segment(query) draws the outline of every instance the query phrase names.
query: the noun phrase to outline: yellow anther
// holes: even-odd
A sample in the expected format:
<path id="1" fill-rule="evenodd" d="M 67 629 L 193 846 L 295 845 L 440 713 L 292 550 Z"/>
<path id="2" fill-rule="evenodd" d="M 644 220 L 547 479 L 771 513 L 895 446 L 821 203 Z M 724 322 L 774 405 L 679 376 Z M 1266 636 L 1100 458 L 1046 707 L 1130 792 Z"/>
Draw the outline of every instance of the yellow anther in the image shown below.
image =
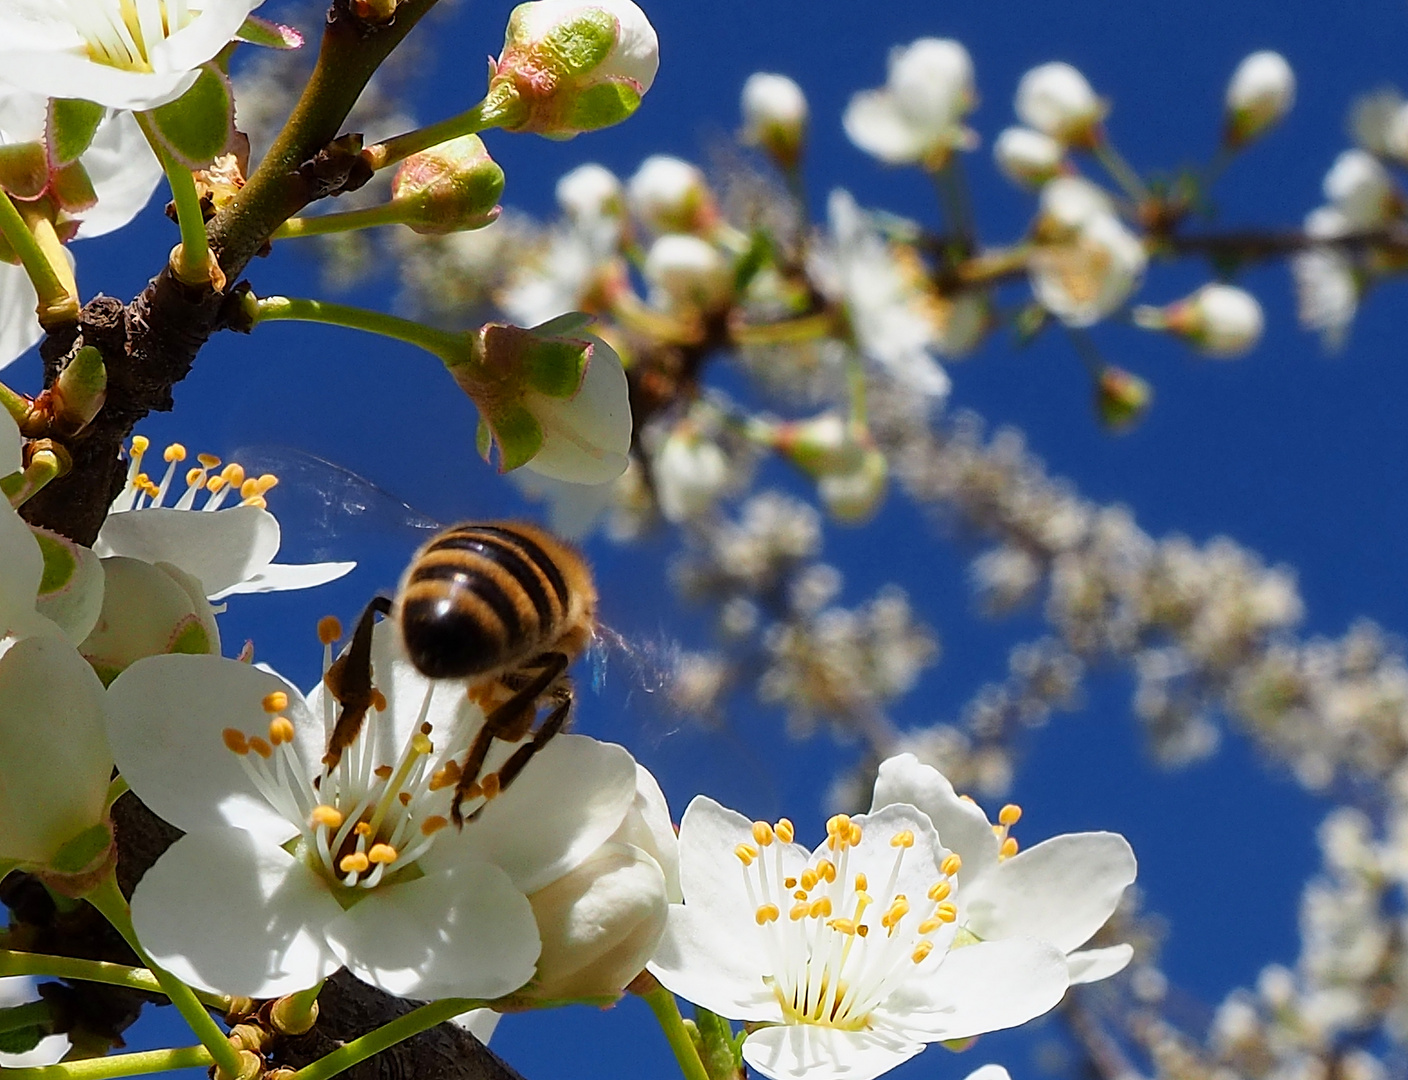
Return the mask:
<path id="1" fill-rule="evenodd" d="M 734 848 L 734 853 L 745 867 L 750 865 L 758 855 L 757 849 L 751 845 L 744 843 L 740 843 Z"/>
<path id="2" fill-rule="evenodd" d="M 774 835 L 772 827 L 766 821 L 755 821 L 752 826 L 752 835 L 755 842 L 760 848 L 768 847 L 773 843 Z"/>
<path id="3" fill-rule="evenodd" d="M 780 917 L 780 913 L 779 909 L 775 904 L 769 903 L 761 904 L 756 910 L 755 915 L 755 922 L 760 926 L 765 925 L 766 923 L 774 921 Z"/>
<path id="4" fill-rule="evenodd" d="M 844 814 L 837 814 L 828 819 L 826 826 L 828 836 L 835 836 L 844 834 L 848 834 L 850 821 L 849 816 Z"/>
<path id="5" fill-rule="evenodd" d="M 383 781 L 388 779 L 393 775 L 394 771 L 393 767 L 387 764 L 383 764 L 376 767 L 373 771 L 374 775 Z"/>
<path id="6" fill-rule="evenodd" d="M 850 846 L 854 847 L 859 845 L 863 835 L 861 827 L 855 823 L 851 823 L 848 832 L 848 838 Z"/>
<path id="7" fill-rule="evenodd" d="M 369 823 L 365 821 L 360 821 L 354 826 L 353 830 L 354 834 L 360 837 L 368 837 L 371 833 L 371 827 Z"/>
<path id="8" fill-rule="evenodd" d="M 281 713 L 287 709 L 289 701 L 287 693 L 280 691 L 274 691 L 264 696 L 262 700 L 262 708 L 266 713 L 273 714 Z"/>
<path id="9" fill-rule="evenodd" d="M 240 489 L 246 478 L 244 468 L 237 463 L 232 462 L 225 466 L 221 473 L 221 475 L 225 482 L 237 490 Z"/>
<path id="10" fill-rule="evenodd" d="M 272 474 L 262 474 L 257 480 L 259 494 L 265 494 L 279 483 L 278 477 Z"/>
<path id="11" fill-rule="evenodd" d="M 219 467 L 221 463 L 221 459 L 215 455 L 203 453 L 197 455 L 196 460 L 206 469 L 213 469 Z"/>
<path id="12" fill-rule="evenodd" d="M 794 889 L 797 885 L 797 878 L 788 876 L 784 880 L 784 887 L 788 889 Z"/>
<path id="13" fill-rule="evenodd" d="M 906 899 L 901 896 L 896 896 L 892 903 L 881 919 L 882 926 L 892 929 L 908 914 L 910 907 Z"/>
<path id="14" fill-rule="evenodd" d="M 449 761 L 440 769 L 433 773 L 428 783 L 429 790 L 435 791 L 454 786 L 458 784 L 462 771 L 461 767 L 454 761 Z"/>
<path id="15" fill-rule="evenodd" d="M 911 955 L 911 960 L 916 964 L 920 964 L 929 956 L 933 949 L 933 942 L 925 941 L 921 941 L 916 947 Z"/>
<path id="16" fill-rule="evenodd" d="M 828 883 L 833 883 L 836 878 L 836 868 L 834 863 L 827 859 L 823 859 L 819 861 L 816 869 L 819 877 Z"/>
<path id="17" fill-rule="evenodd" d="M 501 780 L 499 774 L 496 772 L 485 775 L 480 782 L 483 796 L 486 800 L 491 800 L 497 797 L 501 790 Z"/>
<path id="18" fill-rule="evenodd" d="M 181 443 L 172 443 L 165 448 L 163 455 L 164 460 L 169 463 L 177 462 L 185 460 L 187 456 L 186 448 Z M 136 440 L 134 438 L 134 449 Z"/>
<path id="19" fill-rule="evenodd" d="M 804 901 L 794 904 L 789 911 L 789 920 L 794 922 L 799 921 L 807 916 L 810 909 L 810 905 Z"/>
<path id="20" fill-rule="evenodd" d="M 420 826 L 420 830 L 424 836 L 428 836 L 433 834 L 448 826 L 449 820 L 443 816 L 439 815 L 431 815 L 424 819 Z"/>
<path id="21" fill-rule="evenodd" d="M 941 864 L 941 871 L 947 876 L 951 877 L 957 874 L 961 870 L 962 864 L 961 857 L 956 853 L 952 853 L 945 857 Z"/>
<path id="22" fill-rule="evenodd" d="M 261 509 L 267 509 L 267 503 L 262 497 L 257 496 L 249 498 L 242 499 L 241 505 L 252 506 Z"/>
<path id="23" fill-rule="evenodd" d="M 251 736 L 248 741 L 249 749 L 263 758 L 267 759 L 272 756 L 273 750 L 271 746 L 263 738 L 256 736 Z"/>
<path id="24" fill-rule="evenodd" d="M 317 626 L 317 632 L 320 643 L 324 645 L 331 645 L 342 637 L 342 627 L 340 622 L 335 616 L 327 615 L 319 619 Z"/>
<path id="25" fill-rule="evenodd" d="M 925 920 L 919 924 L 918 931 L 921 935 L 926 935 L 932 933 L 941 927 L 945 921 L 937 917 L 932 917 Z"/>
<path id="26" fill-rule="evenodd" d="M 946 923 L 951 923 L 955 921 L 957 913 L 956 908 L 952 903 L 942 903 L 936 908 L 935 917 Z"/>
<path id="27" fill-rule="evenodd" d="M 828 921 L 827 926 L 838 932 L 848 935 L 853 935 L 857 932 L 854 922 L 849 919 L 839 917 Z"/>
<path id="28" fill-rule="evenodd" d="M 930 900 L 938 902 L 946 899 L 951 894 L 951 884 L 945 880 L 941 880 L 930 888 L 927 895 Z"/>
<path id="29" fill-rule="evenodd" d="M 149 438 L 143 435 L 133 435 L 131 442 L 131 454 L 135 457 L 139 457 L 145 453 L 150 446 L 150 442 Z"/>
<path id="30" fill-rule="evenodd" d="M 334 807 L 324 804 L 315 807 L 311 814 L 311 820 L 314 825 L 334 829 L 340 827 L 344 820 L 344 815 Z"/>
<path id="31" fill-rule="evenodd" d="M 855 890 L 859 893 L 864 893 L 868 888 L 868 877 L 863 873 L 856 873 L 854 883 Z"/>
<path id="32" fill-rule="evenodd" d="M 823 918 L 830 917 L 832 913 L 832 905 L 829 897 L 822 897 L 811 904 L 808 913 L 810 917 L 817 918 Z"/>
<path id="33" fill-rule="evenodd" d="M 901 848 L 913 848 L 915 841 L 915 837 L 912 830 L 904 830 L 893 835 L 890 842 L 892 847 Z"/>
<path id="34" fill-rule="evenodd" d="M 252 478 L 246 478 L 239 487 L 239 493 L 242 499 L 248 499 L 259 495 L 258 484 L 257 480 Z"/>
<path id="35" fill-rule="evenodd" d="M 144 491 L 152 485 L 150 478 L 144 471 L 136 475 L 133 480 L 133 484 Z"/>
<path id="36" fill-rule="evenodd" d="M 862 938 L 868 937 L 869 928 L 867 924 L 859 924 L 856 929 L 857 935 Z"/>
<path id="37" fill-rule="evenodd" d="M 188 487 L 196 487 L 202 484 L 205 476 L 205 470 L 198 467 L 194 467 L 186 471 L 185 478 Z"/>
<path id="38" fill-rule="evenodd" d="M 800 881 L 802 889 L 809 891 L 815 887 L 819 880 L 819 873 L 814 869 L 809 867 L 802 873 Z"/>
<path id="39" fill-rule="evenodd" d="M 795 830 L 792 822 L 788 819 L 784 817 L 777 822 L 774 827 L 776 834 L 781 841 L 785 843 L 791 843 L 795 836 Z"/>
<path id="40" fill-rule="evenodd" d="M 292 743 L 295 736 L 295 730 L 293 724 L 287 717 L 277 716 L 271 719 L 268 733 L 270 742 L 275 746 L 285 743 Z"/>
<path id="41" fill-rule="evenodd" d="M 402 806 L 408 806 L 412 799 L 410 792 L 403 791 L 398 794 L 397 798 Z"/>
<path id="42" fill-rule="evenodd" d="M 1015 825 L 1020 819 L 1022 815 L 1022 810 L 1020 806 L 1015 804 L 1008 804 L 1003 806 L 999 812 L 998 819 L 1001 824 L 1009 827 Z"/>
<path id="43" fill-rule="evenodd" d="M 398 853 L 394 847 L 385 843 L 376 843 L 368 850 L 367 855 L 369 862 L 379 864 L 390 864 L 398 858 Z"/>
<path id="44" fill-rule="evenodd" d="M 478 781 L 474 781 L 464 793 L 464 800 L 467 801 L 479 798 L 484 795 L 484 789 Z"/>
<path id="45" fill-rule="evenodd" d="M 244 733 L 234 728 L 227 728 L 222 731 L 222 739 L 228 749 L 237 754 L 244 755 L 250 751 L 248 740 Z"/>
<path id="46" fill-rule="evenodd" d="M 371 694 L 372 707 L 379 712 L 385 711 L 388 706 L 388 701 L 382 692 L 378 688 L 373 688 Z"/>
<path id="47" fill-rule="evenodd" d="M 339 869 L 344 873 L 363 873 L 369 868 L 370 864 L 368 856 L 360 851 L 347 854 L 339 861 Z"/>
<path id="48" fill-rule="evenodd" d="M 213 494 L 218 492 L 224 488 L 228 484 L 222 476 L 217 474 L 208 478 L 205 484 L 206 489 Z"/>
<path id="49" fill-rule="evenodd" d="M 423 722 L 420 727 L 419 730 L 422 735 L 430 736 L 433 730 L 433 725 L 428 722 Z"/>
<path id="50" fill-rule="evenodd" d="M 1019 849 L 1017 838 L 1009 836 L 1002 843 L 999 853 L 999 859 L 1006 859 L 1016 855 Z"/>
<path id="51" fill-rule="evenodd" d="M 793 892 L 793 898 L 797 900 L 806 900 L 809 894 L 804 890 L 798 889 Z"/>
<path id="52" fill-rule="evenodd" d="M 999 824 L 995 824 L 990 826 L 993 833 L 1000 838 L 1004 836 L 1006 831 L 1005 827 Z"/>

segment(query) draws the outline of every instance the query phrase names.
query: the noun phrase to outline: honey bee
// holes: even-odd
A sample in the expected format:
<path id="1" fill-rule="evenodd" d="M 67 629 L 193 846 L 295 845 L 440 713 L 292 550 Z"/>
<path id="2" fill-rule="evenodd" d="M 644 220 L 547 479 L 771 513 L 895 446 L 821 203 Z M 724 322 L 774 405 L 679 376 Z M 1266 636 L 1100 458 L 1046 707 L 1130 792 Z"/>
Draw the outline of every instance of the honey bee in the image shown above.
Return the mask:
<path id="1" fill-rule="evenodd" d="M 463 815 L 462 804 L 480 791 L 499 791 L 509 786 L 536 753 L 568 724 L 574 690 L 566 669 L 591 644 L 596 628 L 597 592 L 588 566 L 577 551 L 539 527 L 519 522 L 463 523 L 442 530 L 415 553 L 401 580 L 394 601 L 378 595 L 361 615 L 347 650 L 329 668 L 324 683 L 341 707 L 323 763 L 331 769 L 356 737 L 378 694 L 371 681 L 371 636 L 378 615 L 395 620 L 409 660 L 427 678 L 466 680 L 471 698 L 483 706 L 486 718 L 462 763 L 452 805 L 452 817 L 458 826 L 479 814 Z M 494 739 L 520 744 L 494 773 L 479 776 Z M 551 710 L 535 729 L 534 724 L 543 708 Z"/>

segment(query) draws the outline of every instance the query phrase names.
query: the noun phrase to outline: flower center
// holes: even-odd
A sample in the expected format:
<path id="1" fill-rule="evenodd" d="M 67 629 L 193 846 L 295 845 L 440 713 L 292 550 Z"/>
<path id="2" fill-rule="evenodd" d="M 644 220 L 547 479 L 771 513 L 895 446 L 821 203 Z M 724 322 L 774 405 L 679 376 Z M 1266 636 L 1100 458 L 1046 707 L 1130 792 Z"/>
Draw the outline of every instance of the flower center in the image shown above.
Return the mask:
<path id="1" fill-rule="evenodd" d="M 267 718 L 265 729 L 253 735 L 231 727 L 222 732 L 226 747 L 239 756 L 243 767 L 268 804 L 299 830 L 298 850 L 309 863 L 331 883 L 346 889 L 372 889 L 394 875 L 398 880 L 417 874 L 416 864 L 450 822 L 445 813 L 459 774 L 455 759 L 467 752 L 475 725 L 454 723 L 439 747 L 431 740 L 432 726 L 426 719 L 437 683 L 432 680 L 427 688 L 416 724 L 393 760 L 385 760 L 383 731 L 388 703 L 381 691 L 373 690 L 373 705 L 359 733 L 332 769 L 324 770 L 320 759 L 306 760 L 296 744 L 294 724 L 284 715 L 290 700 L 282 690 L 267 694 L 259 705 Z M 319 622 L 319 636 L 324 646 L 324 674 L 332 663 L 332 644 L 341 637 L 341 628 L 331 616 Z M 332 731 L 337 704 L 330 693 L 323 695 L 323 730 Z M 496 787 L 487 784 L 472 791 L 469 802 L 486 802 L 498 795 Z"/>
<path id="2" fill-rule="evenodd" d="M 98 63 L 130 71 L 149 72 L 154 70 L 151 58 L 153 48 L 191 23 L 201 12 L 190 10 L 189 0 L 68 0 L 66 7 L 72 24 L 84 41 L 90 58 Z"/>
<path id="3" fill-rule="evenodd" d="M 206 492 L 206 499 L 200 509 L 207 511 L 219 510 L 234 492 L 241 504 L 266 508 L 265 494 L 280 482 L 275 475 L 248 476 L 242 466 L 234 462 L 222 465 L 220 458 L 209 454 L 197 454 L 197 464 L 185 471 L 185 490 L 171 507 L 178 510 L 195 510 L 197 497 Z M 156 482 L 140 467 L 151 442 L 144 436 L 133 436 L 129 454 L 129 467 L 125 488 L 112 503 L 111 513 L 162 507 L 169 494 L 179 466 L 187 457 L 186 447 L 176 442 L 168 445 L 163 453 L 166 468 L 160 483 Z"/>
<path id="4" fill-rule="evenodd" d="M 788 1021 L 849 1030 L 868 1029 L 871 1013 L 936 949 L 938 932 L 954 923 L 957 909 L 951 898 L 961 861 L 955 853 L 944 857 L 938 878 L 923 897 L 915 900 L 896 890 L 904 860 L 916 841 L 913 831 L 901 830 L 889 839 L 895 855 L 885 882 L 873 893 L 866 872 L 851 872 L 851 852 L 862 839 L 862 826 L 843 814 L 828 820 L 825 853 L 814 857 L 796 876 L 785 872 L 782 849 L 793 841 L 793 824 L 785 818 L 773 825 L 760 821 L 753 824 L 753 844 L 740 844 L 735 850 L 772 974 L 766 977 Z"/>

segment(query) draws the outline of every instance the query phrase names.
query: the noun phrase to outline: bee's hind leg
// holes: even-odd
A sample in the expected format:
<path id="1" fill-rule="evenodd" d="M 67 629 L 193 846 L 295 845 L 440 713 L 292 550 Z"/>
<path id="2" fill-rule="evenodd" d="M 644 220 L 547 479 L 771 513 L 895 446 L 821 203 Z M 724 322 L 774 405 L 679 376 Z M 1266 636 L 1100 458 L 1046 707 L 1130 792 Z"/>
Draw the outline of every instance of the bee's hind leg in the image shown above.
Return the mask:
<path id="1" fill-rule="evenodd" d="M 573 700 L 570 686 L 562 685 L 559 702 L 540 727 L 533 731 L 531 739 L 517 748 L 494 775 L 498 778 L 498 792 L 505 791 L 532 759 L 552 738 L 562 731 L 569 719 Z M 489 803 L 485 802 L 465 818 L 466 822 L 475 820 Z"/>

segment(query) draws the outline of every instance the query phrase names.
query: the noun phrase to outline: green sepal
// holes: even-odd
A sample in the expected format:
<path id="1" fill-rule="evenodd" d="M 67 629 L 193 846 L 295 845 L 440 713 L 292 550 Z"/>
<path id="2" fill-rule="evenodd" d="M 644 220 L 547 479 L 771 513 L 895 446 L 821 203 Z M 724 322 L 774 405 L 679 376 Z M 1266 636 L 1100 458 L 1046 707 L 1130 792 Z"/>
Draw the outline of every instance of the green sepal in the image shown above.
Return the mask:
<path id="1" fill-rule="evenodd" d="M 38 1024 L 24 1027 L 0 1031 L 0 1053 L 11 1054 L 22 1054 L 32 1050 L 50 1033 Z M 6 1011 L 0 1009 L 0 1017 Z M 17 1006 L 22 1008 L 27 1006 Z"/>
<path id="2" fill-rule="evenodd" d="M 1048 312 L 1040 304 L 1033 302 L 1022 307 L 1013 318 L 1012 323 L 1016 338 L 1016 343 L 1020 348 L 1029 345 L 1046 325 L 1048 320 Z"/>
<path id="3" fill-rule="evenodd" d="M 175 654 L 206 655 L 215 651 L 206 629 L 195 616 L 188 616 L 189 622 L 174 635 L 166 652 Z"/>
<path id="4" fill-rule="evenodd" d="M 105 859 L 112 849 L 114 838 L 110 822 L 100 822 L 85 829 L 64 844 L 49 862 L 47 870 L 61 874 L 78 875 L 91 870 Z"/>
<path id="5" fill-rule="evenodd" d="M 560 61 L 559 70 L 570 76 L 590 73 L 607 59 L 617 42 L 619 27 L 617 19 L 603 8 L 586 8 L 578 13 L 570 20 L 556 26 L 542 39 L 540 47 Z"/>
<path id="6" fill-rule="evenodd" d="M 586 329 L 596 321 L 594 316 L 585 312 L 570 311 L 530 328 L 533 334 L 546 337 L 558 336 L 562 337 L 575 335 Z"/>
<path id="7" fill-rule="evenodd" d="M 524 377 L 531 388 L 547 397 L 564 400 L 572 398 L 579 392 L 593 348 L 592 342 L 564 338 L 536 340 L 525 353 Z"/>
<path id="8" fill-rule="evenodd" d="M 574 94 L 569 108 L 561 118 L 560 126 L 574 133 L 597 130 L 618 124 L 631 116 L 641 104 L 641 94 L 636 85 L 624 80 L 609 80 L 584 88 Z"/>
<path id="9" fill-rule="evenodd" d="M 45 147 L 40 142 L 27 142 L 0 146 L 0 187 L 13 196 L 22 199 L 33 199 L 43 194 L 49 184 L 49 164 Z"/>
<path id="10" fill-rule="evenodd" d="M 250 15 L 236 33 L 236 37 L 243 42 L 260 46 L 282 50 L 290 50 L 302 47 L 304 43 L 304 36 L 295 28 Z"/>
<path id="11" fill-rule="evenodd" d="M 748 247 L 737 261 L 734 270 L 734 291 L 741 294 L 761 270 L 776 261 L 776 252 L 772 240 L 764 230 L 756 229 L 750 234 Z"/>
<path id="12" fill-rule="evenodd" d="M 700 1057 L 711 1080 L 733 1080 L 743 1075 L 741 1050 L 744 1033 L 736 1037 L 728 1020 L 701 1007 L 695 1007 L 695 1026 L 699 1036 Z"/>
<path id="13" fill-rule="evenodd" d="M 25 477 L 23 471 L 16 471 L 0 478 L 0 495 L 8 499 L 12 498 L 25 488 Z"/>
<path id="14" fill-rule="evenodd" d="M 51 175 L 49 193 L 58 205 L 67 212 L 81 212 L 91 208 L 97 203 L 98 197 L 87 171 L 81 162 L 73 161 L 55 170 Z"/>
<path id="15" fill-rule="evenodd" d="M 971 1036 L 966 1038 L 946 1040 L 942 1040 L 940 1044 L 952 1052 L 962 1052 L 971 1048 L 978 1040 L 978 1036 Z"/>
<path id="16" fill-rule="evenodd" d="M 43 570 L 37 594 L 42 596 L 59 591 L 69 584 L 79 567 L 78 559 L 70 548 L 68 541 L 42 530 L 32 530 L 43 558 Z"/>
<path id="17" fill-rule="evenodd" d="M 234 99 L 229 80 L 214 64 L 204 64 L 195 83 L 178 99 L 148 112 L 153 127 L 164 148 L 185 167 L 191 169 L 203 168 L 228 149 L 234 134 Z"/>
<path id="18" fill-rule="evenodd" d="M 497 469 L 501 474 L 523 466 L 533 459 L 542 448 L 544 437 L 542 429 L 537 420 L 527 408 L 518 404 L 508 404 L 486 420 L 492 430 L 493 441 L 498 451 Z"/>
<path id="19" fill-rule="evenodd" d="M 45 139 L 49 161 L 53 166 L 58 167 L 74 162 L 88 149 L 106 112 L 102 105 L 81 99 L 49 99 L 45 130 Z"/>
<path id="20" fill-rule="evenodd" d="M 493 444 L 493 431 L 481 415 L 476 430 L 476 450 L 484 461 L 489 461 Z"/>

